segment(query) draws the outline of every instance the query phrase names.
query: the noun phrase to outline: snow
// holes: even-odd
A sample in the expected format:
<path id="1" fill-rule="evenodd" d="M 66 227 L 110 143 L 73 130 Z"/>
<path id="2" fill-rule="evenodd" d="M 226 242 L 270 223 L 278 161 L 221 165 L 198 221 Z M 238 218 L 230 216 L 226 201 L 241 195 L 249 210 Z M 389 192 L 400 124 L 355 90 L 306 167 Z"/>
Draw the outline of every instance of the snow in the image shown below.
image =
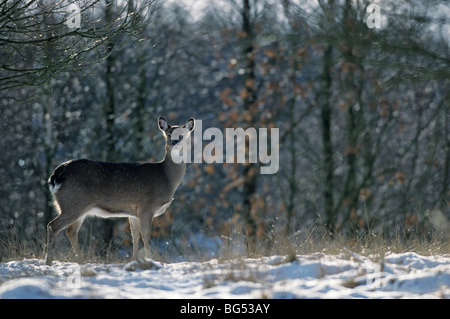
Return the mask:
<path id="1" fill-rule="evenodd" d="M 147 260 L 143 260 L 120 264 L 91 263 L 80 265 L 75 263 L 54 261 L 53 266 L 46 266 L 44 260 L 30 259 L 0 263 L 0 299 L 19 298 L 141 298 L 176 299 L 209 298 L 228 299 L 245 298 L 249 299 L 260 298 L 290 299 L 297 298 L 450 298 L 450 255 L 423 256 L 412 252 L 402 253 L 387 253 L 382 256 L 376 255 L 363 256 L 349 251 L 336 255 L 330 255 L 319 253 L 308 255 L 263 257 L 257 258 L 239 258 L 227 260 L 212 259 L 208 261 L 163 263 Z"/>

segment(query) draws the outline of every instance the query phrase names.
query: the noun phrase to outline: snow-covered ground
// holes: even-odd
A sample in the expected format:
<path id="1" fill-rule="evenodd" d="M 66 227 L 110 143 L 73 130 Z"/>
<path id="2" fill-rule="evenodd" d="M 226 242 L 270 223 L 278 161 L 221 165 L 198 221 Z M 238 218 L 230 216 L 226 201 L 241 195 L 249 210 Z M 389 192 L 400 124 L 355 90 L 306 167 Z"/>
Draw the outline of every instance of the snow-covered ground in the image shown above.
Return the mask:
<path id="1" fill-rule="evenodd" d="M 293 257 L 279 256 L 225 260 L 214 259 L 204 262 L 177 262 L 173 263 L 133 262 L 125 264 L 91 264 L 79 265 L 75 263 L 55 261 L 52 267 L 45 265 L 44 260 L 32 259 L 0 263 L 0 299 L 5 298 L 179 298 L 183 299 L 198 298 L 392 298 L 450 298 L 450 255 L 422 256 L 411 252 L 398 254 L 388 253 L 383 256 L 361 256 L 348 250 L 338 255 L 328 255 L 321 253 Z"/>

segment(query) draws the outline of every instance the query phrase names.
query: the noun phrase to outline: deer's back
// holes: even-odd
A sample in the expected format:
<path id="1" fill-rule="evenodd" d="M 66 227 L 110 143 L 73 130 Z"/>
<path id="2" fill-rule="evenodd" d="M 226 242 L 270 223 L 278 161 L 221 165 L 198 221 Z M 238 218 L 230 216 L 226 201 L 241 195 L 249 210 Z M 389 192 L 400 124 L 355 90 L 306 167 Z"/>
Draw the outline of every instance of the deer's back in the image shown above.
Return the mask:
<path id="1" fill-rule="evenodd" d="M 105 203 L 147 201 L 158 198 L 163 201 L 171 199 L 174 194 L 165 194 L 168 186 L 164 178 L 164 171 L 159 163 L 148 163 L 144 162 L 128 163 L 119 163 L 95 161 L 83 159 L 66 162 L 58 166 L 53 173 L 49 180 L 50 188 L 55 190 L 54 193 L 56 198 L 63 196 L 69 196 L 74 193 L 78 195 L 80 199 L 84 198 L 93 201 L 100 201 Z"/>

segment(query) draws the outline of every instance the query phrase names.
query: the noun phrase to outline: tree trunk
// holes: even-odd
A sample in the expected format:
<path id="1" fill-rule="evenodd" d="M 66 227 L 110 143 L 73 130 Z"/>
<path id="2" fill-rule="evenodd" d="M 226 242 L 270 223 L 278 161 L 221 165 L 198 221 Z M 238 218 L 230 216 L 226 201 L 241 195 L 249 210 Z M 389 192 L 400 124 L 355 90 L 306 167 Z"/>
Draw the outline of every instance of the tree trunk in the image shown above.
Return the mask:
<path id="1" fill-rule="evenodd" d="M 253 27 L 251 19 L 251 9 L 250 0 L 243 0 L 242 22 L 243 40 L 243 53 L 245 69 L 244 78 L 244 90 L 246 90 L 243 100 L 244 111 L 247 115 L 247 119 L 244 124 L 245 128 L 254 127 L 254 118 L 257 108 L 256 104 L 257 96 L 255 85 L 254 37 Z M 251 199 L 256 191 L 257 183 L 257 166 L 253 163 L 246 163 L 244 170 L 243 195 L 243 205 L 242 216 L 244 220 L 246 229 L 249 252 L 252 250 L 256 240 L 257 225 L 254 216 L 252 216 L 252 204 Z"/>
<path id="2" fill-rule="evenodd" d="M 334 232 L 334 224 L 336 217 L 335 215 L 333 194 L 334 190 L 333 179 L 333 171 L 334 167 L 333 158 L 333 150 L 331 132 L 332 109 L 330 104 L 331 84 L 331 78 L 330 71 L 332 64 L 332 54 L 333 48 L 331 45 L 327 45 L 324 52 L 322 78 L 322 89 L 321 93 L 322 97 L 321 110 L 321 119 L 322 135 L 323 157 L 324 179 L 324 193 L 323 191 L 324 204 L 325 224 L 330 232 Z"/>

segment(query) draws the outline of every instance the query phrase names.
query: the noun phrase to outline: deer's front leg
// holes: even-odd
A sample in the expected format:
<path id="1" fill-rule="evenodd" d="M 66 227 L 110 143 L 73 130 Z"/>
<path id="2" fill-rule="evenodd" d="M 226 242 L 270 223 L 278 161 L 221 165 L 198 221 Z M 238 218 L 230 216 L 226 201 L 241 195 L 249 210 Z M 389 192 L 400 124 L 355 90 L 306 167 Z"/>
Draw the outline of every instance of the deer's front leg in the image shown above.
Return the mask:
<path id="1" fill-rule="evenodd" d="M 144 246 L 144 252 L 145 258 L 150 258 L 151 254 L 150 247 L 151 229 L 153 216 L 153 213 L 147 212 L 140 216 L 139 221 L 140 227 L 140 231 Z"/>
<path id="2" fill-rule="evenodd" d="M 129 217 L 129 220 L 131 232 L 133 243 L 133 249 L 132 258 L 133 260 L 137 260 L 138 256 L 139 246 L 139 242 L 141 234 L 140 227 L 140 222 L 138 218 L 134 217 Z"/>

